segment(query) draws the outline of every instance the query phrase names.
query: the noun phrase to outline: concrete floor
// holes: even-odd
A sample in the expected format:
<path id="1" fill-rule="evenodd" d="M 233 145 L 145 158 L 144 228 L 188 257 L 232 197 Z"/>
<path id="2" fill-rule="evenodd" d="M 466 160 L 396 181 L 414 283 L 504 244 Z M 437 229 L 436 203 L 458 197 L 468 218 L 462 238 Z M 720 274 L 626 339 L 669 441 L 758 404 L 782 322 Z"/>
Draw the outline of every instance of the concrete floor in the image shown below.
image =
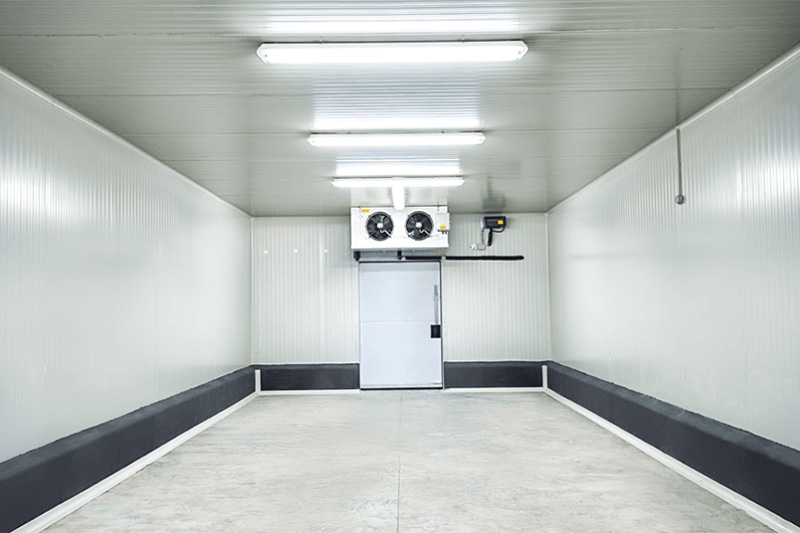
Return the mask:
<path id="1" fill-rule="evenodd" d="M 589 421 L 541 393 L 444 394 L 437 391 L 390 391 L 334 396 L 283 396 L 261 397 L 48 529 L 52 532 L 123 531 L 171 532 L 310 531 L 467 531 L 584 532 L 750 532 L 771 531 L 753 519 L 681 477 Z"/>

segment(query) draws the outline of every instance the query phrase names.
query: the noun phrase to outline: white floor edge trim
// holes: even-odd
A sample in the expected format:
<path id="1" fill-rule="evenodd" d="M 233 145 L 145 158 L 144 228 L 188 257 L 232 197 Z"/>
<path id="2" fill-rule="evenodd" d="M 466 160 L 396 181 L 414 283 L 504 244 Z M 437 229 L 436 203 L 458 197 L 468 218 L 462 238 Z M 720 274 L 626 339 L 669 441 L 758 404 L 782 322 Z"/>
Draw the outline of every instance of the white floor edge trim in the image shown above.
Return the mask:
<path id="1" fill-rule="evenodd" d="M 546 394 L 617 436 L 667 467 L 732 505 L 742 510 L 755 519 L 774 530 L 783 533 L 800 533 L 799 527 L 765 508 L 686 465 L 681 462 L 576 403 L 547 388 Z"/>
<path id="2" fill-rule="evenodd" d="M 281 396 L 304 395 L 337 395 L 358 394 L 362 393 L 360 389 L 329 389 L 325 390 L 289 390 L 267 391 L 258 391 L 258 396 Z"/>
<path id="3" fill-rule="evenodd" d="M 469 393 L 519 393 L 542 392 L 546 390 L 542 387 L 487 387 L 483 388 L 446 388 L 441 391 L 444 393 L 454 394 Z"/>
<path id="4" fill-rule="evenodd" d="M 185 432 L 127 466 L 101 481 L 16 529 L 11 533 L 37 533 L 52 525 L 125 480 L 155 461 L 236 411 L 251 401 L 257 396 L 254 392 L 233 405 Z"/>

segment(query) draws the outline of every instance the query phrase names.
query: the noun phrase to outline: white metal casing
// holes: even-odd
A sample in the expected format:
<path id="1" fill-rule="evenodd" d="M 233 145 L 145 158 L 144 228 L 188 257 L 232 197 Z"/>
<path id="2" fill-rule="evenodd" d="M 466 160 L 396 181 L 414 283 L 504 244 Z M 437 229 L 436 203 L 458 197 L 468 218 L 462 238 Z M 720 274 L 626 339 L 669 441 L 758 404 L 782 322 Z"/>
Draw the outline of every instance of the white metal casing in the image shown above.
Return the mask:
<path id="1" fill-rule="evenodd" d="M 441 214 L 447 214 L 447 206 L 427 207 L 408 207 L 402 210 L 396 210 L 390 207 L 357 207 L 351 208 L 351 249 L 356 250 L 397 250 L 446 249 L 449 245 L 448 238 L 449 222 L 443 225 L 436 225 L 441 222 Z M 408 236 L 405 227 L 408 217 L 414 212 L 423 212 L 430 216 L 433 226 L 430 237 L 417 241 Z M 391 217 L 394 227 L 391 235 L 387 240 L 379 241 L 371 238 L 368 234 L 366 227 L 369 217 L 376 212 L 383 212 Z"/>

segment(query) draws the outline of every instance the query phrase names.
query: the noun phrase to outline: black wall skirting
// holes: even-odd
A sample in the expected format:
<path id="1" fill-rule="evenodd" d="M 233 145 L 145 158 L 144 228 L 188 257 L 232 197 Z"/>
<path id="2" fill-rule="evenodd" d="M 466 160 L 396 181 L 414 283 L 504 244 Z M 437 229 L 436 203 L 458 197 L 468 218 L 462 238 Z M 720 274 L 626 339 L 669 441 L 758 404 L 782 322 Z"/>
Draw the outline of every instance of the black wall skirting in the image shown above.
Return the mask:
<path id="1" fill-rule="evenodd" d="M 358 389 L 360 386 L 359 363 L 347 364 L 304 364 L 282 365 L 255 365 L 261 371 L 261 390 L 266 391 L 314 390 Z M 501 361 L 499 362 L 444 362 L 444 384 L 446 388 L 513 387 L 542 387 L 541 368 L 544 362 Z"/>
<path id="2" fill-rule="evenodd" d="M 542 365 L 548 365 L 548 385 L 555 392 L 584 407 L 694 469 L 793 523 L 800 525 L 800 452 L 744 431 L 555 363 L 502 361 L 498 362 L 444 362 L 445 388 L 514 387 L 542 387 Z M 253 369 L 260 370 L 262 390 L 322 390 L 359 388 L 359 364 L 324 364 L 320 365 L 256 365 L 245 368 L 118 418 L 59 440 L 0 464 L 0 532 L 12 531 L 109 476 L 252 393 L 254 389 Z"/>
<path id="3" fill-rule="evenodd" d="M 261 391 L 315 390 L 358 389 L 360 381 L 358 363 L 350 363 L 348 364 L 303 364 L 281 365 L 254 365 L 261 371 Z"/>
<path id="4" fill-rule="evenodd" d="M 247 367 L 110 421 L 58 440 L 0 464 L 0 532 L 10 532 L 118 471 L 188 430 L 241 400 L 254 392 L 254 376 L 252 367 Z"/>
<path id="5" fill-rule="evenodd" d="M 545 362 L 507 361 L 500 361 L 496 362 L 444 362 L 444 388 L 474 388 L 497 387 L 542 387 L 542 367 Z"/>
<path id="6" fill-rule="evenodd" d="M 656 399 L 577 371 L 556 363 L 548 363 L 548 387 L 558 394 L 582 406 L 692 468 L 791 522 L 800 525 L 800 452 L 777 443 Z"/>

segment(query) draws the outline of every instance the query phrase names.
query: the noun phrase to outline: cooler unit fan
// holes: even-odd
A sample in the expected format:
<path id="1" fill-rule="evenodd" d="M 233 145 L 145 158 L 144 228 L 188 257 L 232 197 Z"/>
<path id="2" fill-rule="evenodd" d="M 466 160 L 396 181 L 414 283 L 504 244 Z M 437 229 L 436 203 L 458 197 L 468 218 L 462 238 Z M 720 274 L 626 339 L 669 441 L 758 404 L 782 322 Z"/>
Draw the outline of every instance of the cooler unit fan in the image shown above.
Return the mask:
<path id="1" fill-rule="evenodd" d="M 380 211 L 370 214 L 366 224 L 366 230 L 369 237 L 374 240 L 379 241 L 384 241 L 391 237 L 394 225 L 391 217 L 387 213 Z"/>
<path id="2" fill-rule="evenodd" d="M 433 222 L 431 218 L 427 213 L 420 211 L 415 211 L 408 216 L 405 226 L 408 236 L 415 241 L 421 241 L 430 237 L 433 230 Z"/>

